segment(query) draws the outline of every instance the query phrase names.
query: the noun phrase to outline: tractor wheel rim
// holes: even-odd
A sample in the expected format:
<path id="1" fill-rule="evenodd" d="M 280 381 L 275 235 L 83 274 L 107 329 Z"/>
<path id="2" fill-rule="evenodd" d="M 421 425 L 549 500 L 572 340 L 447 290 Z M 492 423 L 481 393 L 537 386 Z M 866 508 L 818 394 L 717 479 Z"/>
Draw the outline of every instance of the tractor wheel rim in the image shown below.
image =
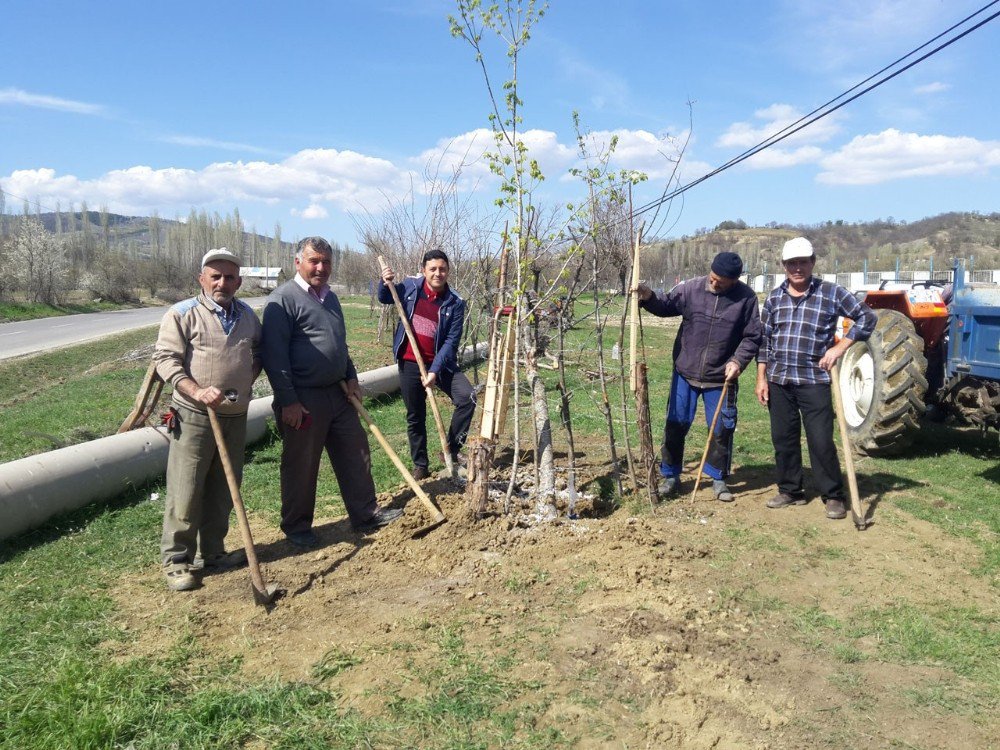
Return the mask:
<path id="1" fill-rule="evenodd" d="M 858 427 L 864 422 L 871 408 L 874 398 L 874 361 L 866 345 L 852 347 L 845 355 L 845 360 L 842 364 L 839 387 L 843 395 L 845 416 L 850 427 Z"/>

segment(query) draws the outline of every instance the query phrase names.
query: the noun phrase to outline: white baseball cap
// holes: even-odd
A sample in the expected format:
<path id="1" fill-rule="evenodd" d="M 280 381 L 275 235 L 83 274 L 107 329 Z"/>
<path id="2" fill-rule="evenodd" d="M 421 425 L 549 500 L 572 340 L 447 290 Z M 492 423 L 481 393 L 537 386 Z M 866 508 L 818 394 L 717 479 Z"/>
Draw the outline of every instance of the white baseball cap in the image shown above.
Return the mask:
<path id="1" fill-rule="evenodd" d="M 814 256 L 814 250 L 810 241 L 803 237 L 796 237 L 786 242 L 783 247 L 782 252 L 782 262 L 799 258 L 808 258 Z"/>
<path id="2" fill-rule="evenodd" d="M 225 261 L 230 262 L 238 266 L 242 266 L 242 261 L 238 256 L 224 248 L 213 249 L 209 250 L 202 258 L 201 267 L 203 268 L 213 261 Z"/>

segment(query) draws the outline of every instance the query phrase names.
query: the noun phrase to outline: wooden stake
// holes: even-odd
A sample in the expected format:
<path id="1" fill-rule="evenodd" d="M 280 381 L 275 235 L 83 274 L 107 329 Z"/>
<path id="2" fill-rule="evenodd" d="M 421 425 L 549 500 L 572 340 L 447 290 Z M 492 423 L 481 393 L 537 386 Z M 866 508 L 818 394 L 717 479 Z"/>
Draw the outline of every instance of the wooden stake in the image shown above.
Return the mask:
<path id="1" fill-rule="evenodd" d="M 637 291 L 640 280 L 640 247 L 642 232 L 641 228 L 636 234 L 632 268 L 632 275 L 630 291 L 630 338 L 629 342 L 630 362 L 630 387 L 634 396 L 638 391 L 637 368 L 637 330 L 639 322 L 639 301 Z"/>

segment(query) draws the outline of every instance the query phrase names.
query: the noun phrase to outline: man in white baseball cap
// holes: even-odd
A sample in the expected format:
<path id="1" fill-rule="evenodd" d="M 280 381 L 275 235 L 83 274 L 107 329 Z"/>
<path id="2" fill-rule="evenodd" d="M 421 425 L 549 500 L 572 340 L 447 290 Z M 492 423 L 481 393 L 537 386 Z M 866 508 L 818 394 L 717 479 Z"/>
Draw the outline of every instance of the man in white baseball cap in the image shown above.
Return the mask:
<path id="1" fill-rule="evenodd" d="M 831 371 L 837 361 L 854 342 L 868 339 L 878 322 L 872 310 L 843 287 L 812 275 L 816 259 L 812 244 L 804 236 L 787 240 L 782 249 L 782 262 L 786 275 L 785 281 L 770 293 L 762 308 L 763 341 L 759 350 L 756 394 L 760 403 L 769 408 L 772 439 L 775 452 L 778 494 L 766 503 L 768 508 L 805 504 L 801 450 L 801 428 L 805 427 L 814 483 L 824 501 L 828 519 L 842 519 L 847 515 L 842 475 L 833 435 L 834 416 L 831 398 Z M 839 342 L 834 342 L 838 319 L 842 316 L 856 322 Z"/>
<path id="2" fill-rule="evenodd" d="M 161 544 L 161 560 L 167 587 L 175 592 L 196 589 L 201 575 L 247 562 L 244 551 L 226 554 L 225 544 L 233 502 L 207 410 L 215 409 L 238 482 L 242 475 L 247 415 L 252 386 L 261 369 L 261 325 L 253 310 L 234 296 L 241 285 L 240 258 L 225 248 L 209 250 L 203 257 L 199 279 L 201 294 L 173 305 L 163 317 L 153 357 L 159 376 L 173 387 L 171 407 L 165 420 L 171 435 L 166 477 L 167 489 Z"/>

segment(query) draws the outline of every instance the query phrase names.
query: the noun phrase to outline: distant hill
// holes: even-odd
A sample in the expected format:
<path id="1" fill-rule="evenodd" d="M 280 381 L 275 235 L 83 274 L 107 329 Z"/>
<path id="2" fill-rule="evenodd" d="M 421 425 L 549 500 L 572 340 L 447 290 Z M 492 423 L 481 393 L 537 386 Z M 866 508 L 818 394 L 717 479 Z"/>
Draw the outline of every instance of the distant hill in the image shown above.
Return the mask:
<path id="1" fill-rule="evenodd" d="M 946 269 L 955 256 L 973 260 L 976 268 L 1000 268 L 1000 213 L 985 214 L 952 212 L 911 222 L 890 219 L 853 223 L 830 221 L 816 225 L 769 224 L 765 227 L 751 227 L 741 220 L 724 221 L 712 230 L 704 230 L 692 236 L 651 240 L 650 262 L 643 262 L 651 278 L 681 276 L 704 273 L 716 253 L 726 250 L 737 252 L 743 257 L 745 266 L 750 273 L 777 272 L 780 259 L 780 248 L 786 240 L 796 236 L 806 236 L 817 250 L 819 271 L 880 270 L 910 270 Z"/>

